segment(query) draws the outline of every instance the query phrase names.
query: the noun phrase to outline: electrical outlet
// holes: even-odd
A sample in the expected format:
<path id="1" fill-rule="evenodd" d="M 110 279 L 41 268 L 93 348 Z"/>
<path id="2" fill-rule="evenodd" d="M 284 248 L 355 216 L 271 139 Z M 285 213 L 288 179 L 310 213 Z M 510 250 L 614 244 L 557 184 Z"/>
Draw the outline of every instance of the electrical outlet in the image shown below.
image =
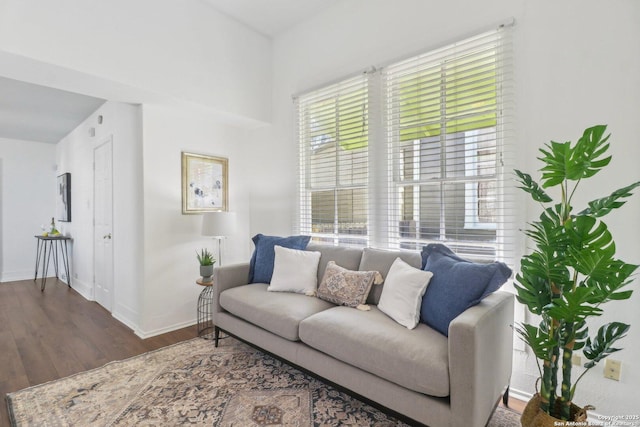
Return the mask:
<path id="1" fill-rule="evenodd" d="M 582 365 L 581 356 L 578 354 L 573 354 L 572 357 L 572 364 L 577 366 L 581 366 Z"/>
<path id="2" fill-rule="evenodd" d="M 618 381 L 620 381 L 621 369 L 621 362 L 616 360 L 610 359 L 605 359 L 604 377 L 606 378 Z"/>

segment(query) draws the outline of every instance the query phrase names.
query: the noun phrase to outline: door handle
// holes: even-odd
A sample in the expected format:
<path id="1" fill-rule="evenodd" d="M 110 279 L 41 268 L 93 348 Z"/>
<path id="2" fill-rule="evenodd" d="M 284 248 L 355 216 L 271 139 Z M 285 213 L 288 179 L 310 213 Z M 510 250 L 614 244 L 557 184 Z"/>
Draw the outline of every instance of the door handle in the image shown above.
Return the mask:
<path id="1" fill-rule="evenodd" d="M 112 237 L 111 233 L 107 233 L 109 234 L 103 236 L 103 239 L 111 239 Z"/>

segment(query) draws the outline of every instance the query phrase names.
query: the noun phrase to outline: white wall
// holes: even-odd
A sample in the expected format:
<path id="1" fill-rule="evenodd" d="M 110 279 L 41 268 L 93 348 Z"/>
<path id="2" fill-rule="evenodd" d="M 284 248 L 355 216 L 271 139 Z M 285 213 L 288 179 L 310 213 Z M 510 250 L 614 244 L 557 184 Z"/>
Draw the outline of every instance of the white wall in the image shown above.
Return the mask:
<path id="1" fill-rule="evenodd" d="M 108 101 L 57 144 L 58 174 L 71 172 L 71 188 L 72 222 L 59 224 L 59 228 L 64 234 L 73 238 L 71 261 L 72 287 L 88 299 L 93 301 L 94 251 L 93 219 L 94 215 L 94 149 L 110 139 L 113 144 L 113 241 L 114 263 L 113 315 L 134 329 L 138 326 L 140 311 L 139 298 L 142 275 L 140 266 L 144 261 L 142 248 L 143 216 L 142 175 L 141 167 L 142 162 L 141 107 Z M 90 129 L 94 129 L 96 136 L 90 136 Z M 98 124 L 98 116 L 102 116 L 102 124 Z"/>
<path id="2" fill-rule="evenodd" d="M 33 279 L 36 256 L 36 242 L 33 236 L 42 232 L 41 226 L 48 227 L 55 212 L 56 172 L 55 145 L 44 143 L 0 138 L 0 199 L 1 209 L 0 218 L 1 222 L 0 231 L 1 244 L 0 255 L 0 282 Z M 49 275 L 53 274 L 51 269 Z"/>
<path id="3" fill-rule="evenodd" d="M 248 157 L 243 145 L 247 131 L 214 121 L 212 113 L 157 104 L 137 106 L 113 102 L 107 102 L 58 144 L 58 173 L 72 172 L 72 223 L 61 224 L 61 231 L 74 238 L 72 255 L 73 287 L 89 299 L 93 299 L 93 208 L 93 148 L 109 138 L 113 140 L 114 201 L 113 205 L 114 295 L 113 315 L 131 328 L 143 338 L 194 324 L 196 320 L 196 301 L 202 288 L 195 284 L 199 271 L 195 251 L 206 246 L 215 253 L 217 247 L 212 239 L 200 235 L 202 215 L 181 215 L 181 152 L 185 151 L 225 157 L 229 158 L 229 206 L 238 215 L 238 231 L 226 241 L 225 264 L 249 260 L 249 182 L 247 178 Z M 103 125 L 97 125 L 97 115 L 103 116 Z M 95 128 L 95 138 L 89 135 L 89 128 Z"/>
<path id="4" fill-rule="evenodd" d="M 111 132 L 114 136 L 114 315 L 144 337 L 196 322 L 195 303 L 199 289 L 193 282 L 197 276 L 194 250 L 205 243 L 199 235 L 199 217 L 180 215 L 180 173 L 167 175 L 167 170 L 179 166 L 179 153 L 183 148 L 229 155 L 231 163 L 231 208 L 239 210 L 239 223 L 248 224 L 248 189 L 243 187 L 242 164 L 248 153 L 237 156 L 246 137 L 242 131 L 228 126 L 253 127 L 263 125 L 270 120 L 271 80 L 271 43 L 269 39 L 219 12 L 202 0 L 151 0 L 96 2 L 65 0 L 54 5 L 33 0 L 0 0 L 0 75 L 117 101 L 148 104 L 142 136 L 142 110 L 116 102 L 108 103 L 58 145 L 59 172 L 72 172 L 73 221 L 64 231 L 74 236 L 73 265 L 73 285 L 89 299 L 93 299 L 92 172 L 90 168 L 95 141 L 101 141 Z M 249 255 L 247 230 L 228 242 L 229 261 L 247 259 Z M 105 126 L 97 127 L 94 119 L 99 112 L 105 117 Z M 88 141 L 88 127 L 96 127 L 96 136 Z M 117 130 L 112 129 L 108 123 L 117 123 Z M 173 230 L 181 230 L 178 237 L 173 236 Z M 183 261 L 194 268 L 178 265 Z"/>
<path id="5" fill-rule="evenodd" d="M 637 81 L 640 70 L 640 54 L 629 55 L 628 51 L 640 53 L 640 3 L 633 1 L 619 1 L 606 5 L 596 1 L 554 3 L 545 1 L 539 4 L 528 3 L 520 22 L 523 36 L 518 60 L 520 77 L 518 81 L 522 92 L 519 99 L 523 166 L 533 173 L 540 165 L 533 159 L 539 146 L 550 139 L 561 141 L 577 139 L 585 127 L 599 123 L 608 124 L 611 137 L 613 160 L 610 168 L 583 184 L 582 193 L 575 201 L 583 206 L 589 200 L 606 195 L 618 188 L 640 179 L 640 173 L 635 160 L 640 154 L 635 123 L 640 112 L 640 86 Z M 632 325 L 629 336 L 615 346 L 625 348 L 611 357 L 623 362 L 623 377 L 620 383 L 603 378 L 604 363 L 595 368 L 585 377 L 576 394 L 576 400 L 583 404 L 593 404 L 601 414 L 637 414 L 640 389 L 640 367 L 635 363 L 640 349 L 640 312 L 637 308 L 640 303 L 637 280 L 630 286 L 636 292 L 630 301 L 609 303 L 604 307 L 607 315 L 589 324 L 593 334 L 601 324 L 612 321 L 622 321 Z M 629 262 L 640 264 L 640 225 L 640 194 L 636 194 L 627 205 L 605 218 L 617 242 L 618 256 Z M 538 375 L 532 357 L 516 354 L 513 386 L 521 390 L 532 391 L 531 384 Z M 588 30 L 582 26 L 586 22 L 598 23 L 596 28 Z M 539 211 L 534 205 L 530 210 L 530 218 Z"/>
<path id="6" fill-rule="evenodd" d="M 550 140 L 575 140 L 587 126 L 600 123 L 609 124 L 612 138 L 613 167 L 589 184 L 587 198 L 599 197 L 640 178 L 637 160 L 640 156 L 640 146 L 637 142 L 636 122 L 640 111 L 640 47 L 640 3 L 634 0 L 619 0 L 607 3 L 596 0 L 539 1 L 511 0 L 428 2 L 421 0 L 344 0 L 312 19 L 277 37 L 273 49 L 273 127 L 252 132 L 251 233 L 287 234 L 292 231 L 296 194 L 296 152 L 292 95 L 376 66 L 458 40 L 511 17 L 515 18 L 514 47 L 516 73 L 517 143 L 519 150 L 519 168 L 534 173 L 539 167 L 535 159 L 537 149 Z M 621 345 L 626 349 L 614 356 L 623 362 L 623 377 L 620 383 L 603 379 L 601 366 L 588 374 L 575 396 L 578 403 L 595 405 L 602 414 L 637 414 L 640 386 L 640 369 L 632 355 L 640 353 L 640 309 L 640 291 L 636 293 L 631 301 L 616 303 L 602 321 L 620 320 L 633 324 L 631 332 Z M 623 208 L 609 217 L 610 226 L 618 241 L 619 257 L 640 264 L 640 194 Z M 529 394 L 533 391 L 537 370 L 529 354 L 515 352 L 512 387 Z M 524 206 L 521 216 L 531 218 L 536 215 L 537 206 Z"/>
<path id="7" fill-rule="evenodd" d="M 113 214 L 114 288 L 114 298 L 113 315 L 134 329 L 139 325 L 141 308 L 141 285 L 143 278 L 141 266 L 144 262 L 143 233 L 144 210 L 142 158 L 143 147 L 142 140 L 142 106 L 112 102 L 114 111 L 116 129 L 113 142 L 113 174 L 114 196 Z"/>
<path id="8" fill-rule="evenodd" d="M 163 105 L 143 105 L 144 160 L 144 286 L 142 298 L 144 308 L 138 333 L 143 337 L 157 334 L 177 327 L 195 323 L 197 297 L 202 288 L 194 282 L 200 275 L 195 251 L 207 246 L 215 255 L 217 247 L 213 239 L 201 236 L 202 215 L 183 215 L 181 209 L 181 151 L 229 158 L 229 210 L 237 213 L 237 232 L 226 240 L 225 264 L 248 261 L 249 257 L 249 189 L 252 184 L 249 177 L 249 159 L 251 155 L 246 146 L 246 131 L 213 121 L 210 115 Z"/>
<path id="9" fill-rule="evenodd" d="M 81 72 L 90 77 L 96 76 L 154 94 L 203 105 L 223 116 L 251 122 L 268 122 L 270 115 L 270 43 L 268 39 L 220 13 L 203 0 L 113 0 L 105 2 L 70 0 L 47 2 L 36 0 L 0 0 L 0 57 L 12 63 L 0 70 L 0 75 L 15 68 L 22 70 L 22 78 L 29 74 L 35 83 L 65 85 L 67 90 L 80 90 L 86 79 L 74 74 L 65 79 L 63 68 Z M 32 60 L 55 66 L 55 77 L 45 68 L 38 77 L 33 72 L 40 65 Z"/>

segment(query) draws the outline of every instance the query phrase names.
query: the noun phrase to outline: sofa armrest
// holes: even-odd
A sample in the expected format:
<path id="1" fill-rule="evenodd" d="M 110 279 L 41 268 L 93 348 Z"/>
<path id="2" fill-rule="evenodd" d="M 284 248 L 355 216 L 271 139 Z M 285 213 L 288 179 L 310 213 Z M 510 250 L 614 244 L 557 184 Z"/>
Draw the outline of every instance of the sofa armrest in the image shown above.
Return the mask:
<path id="1" fill-rule="evenodd" d="M 243 263 L 239 264 L 227 265 L 221 267 L 215 268 L 213 274 L 213 280 L 214 284 L 213 293 L 213 319 L 215 324 L 216 317 L 216 313 L 222 312 L 223 310 L 219 303 L 220 293 L 227 289 L 248 284 L 249 272 L 249 263 Z"/>
<path id="2" fill-rule="evenodd" d="M 453 320 L 449 327 L 450 398 L 452 414 L 454 418 L 453 426 L 484 427 L 500 395 L 509 384 L 512 368 L 513 346 L 514 296 L 504 291 L 498 291 L 484 299 L 480 304 L 470 308 Z"/>

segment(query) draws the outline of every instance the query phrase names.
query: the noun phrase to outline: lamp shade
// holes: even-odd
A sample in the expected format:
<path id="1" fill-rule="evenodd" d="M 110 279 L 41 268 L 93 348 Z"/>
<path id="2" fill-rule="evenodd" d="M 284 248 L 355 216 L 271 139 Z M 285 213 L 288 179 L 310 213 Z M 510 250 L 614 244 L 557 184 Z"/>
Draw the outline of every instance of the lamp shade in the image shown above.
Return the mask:
<path id="1" fill-rule="evenodd" d="M 202 230 L 202 235 L 207 236 L 229 236 L 234 234 L 236 226 L 236 217 L 235 212 L 210 212 L 203 215 Z"/>

